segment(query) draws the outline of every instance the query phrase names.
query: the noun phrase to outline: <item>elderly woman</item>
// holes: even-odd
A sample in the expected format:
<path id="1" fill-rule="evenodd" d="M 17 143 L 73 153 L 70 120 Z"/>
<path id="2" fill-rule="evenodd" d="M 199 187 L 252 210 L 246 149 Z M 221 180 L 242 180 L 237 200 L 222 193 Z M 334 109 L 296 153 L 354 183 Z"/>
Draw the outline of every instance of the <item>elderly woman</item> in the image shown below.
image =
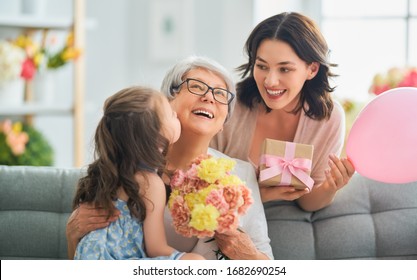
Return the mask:
<path id="1" fill-rule="evenodd" d="M 180 138 L 169 150 L 167 157 L 167 170 L 171 170 L 186 168 L 192 160 L 204 153 L 208 153 L 215 157 L 228 157 L 215 150 L 209 148 L 210 141 L 222 129 L 225 122 L 232 113 L 234 104 L 234 85 L 229 73 L 219 64 L 209 59 L 200 57 L 190 57 L 181 61 L 169 70 L 162 83 L 162 92 L 166 94 L 171 101 L 171 104 L 181 123 L 182 129 Z M 178 250 L 202 254 L 206 259 L 216 259 L 215 251 L 219 249 L 231 259 L 273 259 L 272 252 L 269 242 L 266 220 L 253 167 L 247 162 L 238 160 L 234 171 L 251 189 L 254 202 L 247 213 L 240 220 L 240 229 L 224 234 L 215 234 L 216 242 L 205 242 L 208 240 L 193 238 L 186 238 L 175 233 L 169 212 L 165 213 L 165 225 L 168 243 Z M 67 227 L 68 255 L 72 258 L 77 244 L 81 237 L 90 231 L 104 226 L 117 219 L 117 215 L 108 219 L 106 213 L 89 205 L 83 204 L 74 211 L 68 221 Z M 164 183 L 169 184 L 169 175 L 163 174 Z"/>

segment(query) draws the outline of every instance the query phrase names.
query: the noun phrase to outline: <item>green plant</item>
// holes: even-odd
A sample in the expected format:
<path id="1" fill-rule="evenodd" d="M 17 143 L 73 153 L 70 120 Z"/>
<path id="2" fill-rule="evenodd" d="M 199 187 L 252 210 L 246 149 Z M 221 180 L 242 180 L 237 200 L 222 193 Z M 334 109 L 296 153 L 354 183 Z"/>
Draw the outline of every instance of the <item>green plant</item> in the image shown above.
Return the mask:
<path id="1" fill-rule="evenodd" d="M 53 150 L 52 148 L 44 136 L 37 130 L 32 126 L 26 124 L 22 124 L 21 128 L 21 132 L 26 133 L 28 140 L 24 149 L 24 152 L 16 155 L 12 150 L 7 140 L 7 134 L 3 131 L 0 130 L 0 165 L 20 165 L 43 166 L 51 166 L 53 163 Z"/>

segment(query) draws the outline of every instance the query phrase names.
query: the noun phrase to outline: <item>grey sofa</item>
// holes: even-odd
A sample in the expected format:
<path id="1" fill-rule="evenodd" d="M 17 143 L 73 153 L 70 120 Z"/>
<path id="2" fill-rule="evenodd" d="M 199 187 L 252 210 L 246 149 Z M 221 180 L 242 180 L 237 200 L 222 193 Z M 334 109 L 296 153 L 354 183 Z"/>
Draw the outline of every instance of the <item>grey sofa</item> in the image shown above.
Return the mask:
<path id="1" fill-rule="evenodd" d="M 310 213 L 300 210 L 293 202 L 274 202 L 265 205 L 272 247 L 276 259 L 417 259 L 417 182 L 403 185 L 382 184 L 364 178 L 356 173 L 348 185 L 341 190 L 332 205 L 319 211 Z M 18 167 L 0 166 L 0 259 L 67 259 L 67 252 L 65 234 L 65 225 L 71 211 L 71 203 L 76 183 L 81 173 L 80 169 L 64 169 L 49 167 Z"/>

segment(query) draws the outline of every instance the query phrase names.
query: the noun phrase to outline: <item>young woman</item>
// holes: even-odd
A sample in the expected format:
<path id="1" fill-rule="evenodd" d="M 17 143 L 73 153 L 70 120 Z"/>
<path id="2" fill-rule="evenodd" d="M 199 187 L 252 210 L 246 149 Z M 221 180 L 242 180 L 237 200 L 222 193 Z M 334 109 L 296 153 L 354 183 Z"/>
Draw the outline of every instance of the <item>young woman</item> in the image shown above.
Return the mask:
<path id="1" fill-rule="evenodd" d="M 95 161 L 89 165 L 87 175 L 80 179 L 73 203 L 75 209 L 81 203 L 89 203 L 104 208 L 110 217 L 117 209 L 120 214 L 117 220 L 105 227 L 90 232 L 81 239 L 76 249 L 74 259 L 203 259 L 200 255 L 181 253 L 168 245 L 165 236 L 163 218 L 166 196 L 164 183 L 156 172 L 163 169 L 165 165 L 164 153 L 166 153 L 168 146 L 178 140 L 181 128 L 175 112 L 173 112 L 165 96 L 154 90 L 143 87 L 130 87 L 122 90 L 107 99 L 104 106 L 104 114 L 97 127 L 95 137 Z"/>
<path id="2" fill-rule="evenodd" d="M 191 161 L 202 154 L 209 153 L 216 157 L 228 157 L 223 154 L 208 147 L 210 141 L 222 128 L 225 122 L 232 114 L 234 103 L 234 84 L 228 72 L 219 64 L 209 59 L 200 57 L 189 57 L 179 62 L 167 73 L 162 84 L 162 92 L 167 95 L 173 109 L 177 113 L 181 126 L 181 136 L 170 148 L 167 155 L 167 169 L 172 171 L 178 168 L 186 168 Z M 250 164 L 238 159 L 234 171 L 246 184 L 252 191 L 253 203 L 246 214 L 239 221 L 241 229 L 225 234 L 215 234 L 216 242 L 204 242 L 208 240 L 193 238 L 185 238 L 175 233 L 169 211 L 165 211 L 165 228 L 167 232 L 168 243 L 180 251 L 199 253 L 208 259 L 216 259 L 215 251 L 219 249 L 231 259 L 273 259 L 264 211 L 254 170 Z M 67 225 L 68 254 L 71 259 L 74 254 L 74 249 L 80 238 L 92 230 L 103 227 L 118 219 L 118 213 L 109 217 L 108 212 L 88 203 L 82 203 L 72 214 L 69 219 Z M 169 171 L 162 176 L 165 184 L 170 184 Z"/>
<path id="3" fill-rule="evenodd" d="M 245 48 L 249 61 L 239 67 L 243 80 L 237 84 L 237 103 L 234 114 L 221 133 L 214 137 L 211 146 L 232 157 L 249 161 L 257 168 L 259 163 L 261 143 L 266 138 L 314 145 L 313 165 L 311 175 L 316 184 L 310 193 L 308 189 L 298 190 L 291 186 L 261 187 L 261 195 L 264 202 L 275 200 L 297 200 L 300 206 L 307 211 L 315 211 L 330 204 L 339 189 L 343 187 L 354 173 L 354 168 L 349 160 L 336 157 L 341 153 L 346 125 L 342 106 L 333 100 L 331 94 L 335 90 L 330 86 L 329 78 L 334 76 L 329 69 L 333 65 L 328 60 L 328 46 L 317 26 L 312 20 L 298 13 L 282 13 L 264 20 L 255 27 L 246 42 Z"/>

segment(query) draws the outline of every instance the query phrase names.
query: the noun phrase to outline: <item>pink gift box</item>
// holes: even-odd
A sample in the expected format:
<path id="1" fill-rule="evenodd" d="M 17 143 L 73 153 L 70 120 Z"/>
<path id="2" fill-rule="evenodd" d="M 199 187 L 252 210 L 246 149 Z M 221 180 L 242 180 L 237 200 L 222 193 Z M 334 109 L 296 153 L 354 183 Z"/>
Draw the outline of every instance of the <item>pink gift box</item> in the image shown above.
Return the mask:
<path id="1" fill-rule="evenodd" d="M 311 190 L 314 184 L 313 180 L 310 176 L 311 172 L 313 152 L 314 149 L 312 145 L 301 144 L 297 143 L 275 140 L 266 138 L 262 145 L 261 152 L 259 182 L 260 186 L 270 186 L 289 185 L 293 186 L 297 189 L 303 189 L 308 188 Z"/>

